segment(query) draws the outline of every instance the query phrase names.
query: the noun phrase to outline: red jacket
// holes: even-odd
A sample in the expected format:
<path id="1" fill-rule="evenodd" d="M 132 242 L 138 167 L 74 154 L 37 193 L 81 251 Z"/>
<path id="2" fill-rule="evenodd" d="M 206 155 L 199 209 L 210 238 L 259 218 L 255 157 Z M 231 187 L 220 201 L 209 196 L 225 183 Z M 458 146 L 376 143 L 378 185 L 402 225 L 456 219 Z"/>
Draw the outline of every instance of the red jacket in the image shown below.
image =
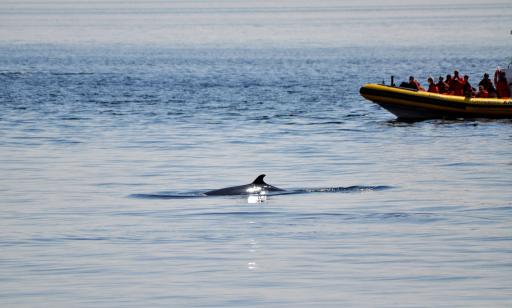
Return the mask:
<path id="1" fill-rule="evenodd" d="M 453 92 L 453 95 L 462 96 L 463 96 L 463 93 L 464 81 L 459 78 L 460 79 L 453 79 L 452 77 L 452 79 L 449 86 L 450 86 L 450 91 Z"/>
<path id="2" fill-rule="evenodd" d="M 429 83 L 428 92 L 435 93 L 439 93 L 438 88 L 435 83 L 431 83 L 430 85 Z"/>
<path id="3" fill-rule="evenodd" d="M 499 98 L 507 98 L 511 97 L 509 88 L 506 80 L 500 79 L 502 80 L 498 80 L 496 86 L 496 90 Z"/>
<path id="4" fill-rule="evenodd" d="M 480 91 L 478 92 L 476 97 L 481 98 L 488 98 L 489 96 L 489 95 L 488 91 L 484 90 L 482 91 Z"/>

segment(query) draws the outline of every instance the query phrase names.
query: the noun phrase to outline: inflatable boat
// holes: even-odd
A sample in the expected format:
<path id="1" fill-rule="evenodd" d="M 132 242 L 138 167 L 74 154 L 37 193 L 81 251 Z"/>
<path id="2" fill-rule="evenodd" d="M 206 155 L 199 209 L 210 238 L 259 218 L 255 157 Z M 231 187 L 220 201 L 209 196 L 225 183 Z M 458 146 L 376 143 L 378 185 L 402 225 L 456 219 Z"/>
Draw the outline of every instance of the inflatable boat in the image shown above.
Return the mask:
<path id="1" fill-rule="evenodd" d="M 466 118 L 512 118 L 512 99 L 484 98 L 472 98 L 466 97 L 431 93 L 403 88 L 378 84 L 365 84 L 360 90 L 360 94 L 365 98 L 379 105 L 395 115 L 401 120 L 417 120 L 441 118 L 447 119 Z"/>

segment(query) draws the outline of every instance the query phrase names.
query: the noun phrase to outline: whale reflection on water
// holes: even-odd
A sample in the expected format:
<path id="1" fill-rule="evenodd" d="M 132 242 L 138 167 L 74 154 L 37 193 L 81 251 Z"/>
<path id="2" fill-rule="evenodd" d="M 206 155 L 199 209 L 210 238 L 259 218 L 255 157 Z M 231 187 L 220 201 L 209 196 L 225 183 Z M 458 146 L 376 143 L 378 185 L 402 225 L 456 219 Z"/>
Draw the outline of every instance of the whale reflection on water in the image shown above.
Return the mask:
<path id="1" fill-rule="evenodd" d="M 250 184 L 229 187 L 220 189 L 205 191 L 171 192 L 173 191 L 148 194 L 133 194 L 129 196 L 133 198 L 152 199 L 177 199 L 200 198 L 218 196 L 242 196 L 247 197 L 248 203 L 259 203 L 267 200 L 267 196 L 290 195 L 313 193 L 346 193 L 368 191 L 377 191 L 392 188 L 389 186 L 359 186 L 337 187 L 311 188 L 282 189 L 266 183 L 263 179 L 266 174 L 261 174 Z"/>

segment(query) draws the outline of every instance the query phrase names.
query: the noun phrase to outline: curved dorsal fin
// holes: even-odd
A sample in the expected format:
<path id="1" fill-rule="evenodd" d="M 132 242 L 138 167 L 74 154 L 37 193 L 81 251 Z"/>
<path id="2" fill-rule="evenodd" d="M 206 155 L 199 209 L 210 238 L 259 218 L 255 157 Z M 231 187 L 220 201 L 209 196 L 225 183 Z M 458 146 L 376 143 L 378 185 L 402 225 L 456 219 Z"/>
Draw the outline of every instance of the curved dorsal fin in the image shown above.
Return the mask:
<path id="1" fill-rule="evenodd" d="M 265 174 L 262 174 L 258 176 L 252 183 L 252 184 L 261 185 L 268 185 L 264 182 L 263 178 L 265 177 Z"/>

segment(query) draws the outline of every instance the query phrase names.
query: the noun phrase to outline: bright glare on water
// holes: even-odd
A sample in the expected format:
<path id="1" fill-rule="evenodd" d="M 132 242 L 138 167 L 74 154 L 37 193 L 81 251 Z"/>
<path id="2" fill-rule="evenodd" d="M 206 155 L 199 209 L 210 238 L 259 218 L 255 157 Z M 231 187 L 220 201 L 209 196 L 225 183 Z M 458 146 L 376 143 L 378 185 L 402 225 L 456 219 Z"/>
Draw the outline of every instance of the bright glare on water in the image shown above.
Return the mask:
<path id="1" fill-rule="evenodd" d="M 206 1 L 4 1 L 0 2 L 0 301 L 1 307 L 200 307 L 326 307 L 358 306 L 375 307 L 508 307 L 512 306 L 512 120 L 434 120 L 407 124 L 359 96 L 359 87 L 366 82 L 388 82 L 390 74 L 401 80 L 413 75 L 425 85 L 427 78 L 460 70 L 476 86 L 483 73 L 508 64 L 512 55 L 511 1 L 452 1 L 448 3 L 417 1 L 219 1 L 214 4 Z M 208 190 L 247 184 L 264 172 L 266 182 L 288 192 L 240 196 L 204 196 Z"/>

